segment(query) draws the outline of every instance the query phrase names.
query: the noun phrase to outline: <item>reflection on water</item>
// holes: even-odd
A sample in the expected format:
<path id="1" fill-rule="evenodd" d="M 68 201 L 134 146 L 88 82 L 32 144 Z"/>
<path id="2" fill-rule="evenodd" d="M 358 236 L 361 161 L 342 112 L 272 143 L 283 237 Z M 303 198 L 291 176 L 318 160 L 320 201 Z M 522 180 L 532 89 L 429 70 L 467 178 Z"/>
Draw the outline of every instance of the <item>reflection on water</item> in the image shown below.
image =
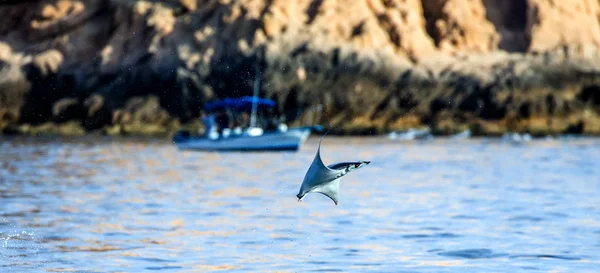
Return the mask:
<path id="1" fill-rule="evenodd" d="M 180 152 L 168 143 L 157 141 L 89 139 L 74 141 L 21 138 L 0 140 L 0 271 L 60 272 L 65 271 L 91 272 L 136 271 L 203 272 L 218 270 L 245 272 L 305 272 L 310 271 L 333 272 L 528 272 L 596 272 L 600 267 L 600 167 L 600 139 L 538 140 L 517 145 L 496 140 L 436 140 L 425 142 L 396 142 L 383 138 L 328 138 L 323 143 L 322 157 L 326 164 L 350 160 L 372 160 L 370 165 L 343 178 L 339 206 L 321 194 L 309 194 L 302 203 L 297 203 L 296 195 L 306 170 L 313 158 L 318 139 L 313 138 L 297 153 L 225 153 Z"/>

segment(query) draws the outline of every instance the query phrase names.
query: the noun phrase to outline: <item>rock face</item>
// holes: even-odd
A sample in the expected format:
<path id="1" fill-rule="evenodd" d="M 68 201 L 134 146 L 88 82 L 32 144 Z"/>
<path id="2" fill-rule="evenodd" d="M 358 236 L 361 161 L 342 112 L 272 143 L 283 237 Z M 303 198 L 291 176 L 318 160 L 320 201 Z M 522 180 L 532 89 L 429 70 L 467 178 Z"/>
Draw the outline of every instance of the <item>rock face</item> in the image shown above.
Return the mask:
<path id="1" fill-rule="evenodd" d="M 573 133 L 600 134 L 600 6 L 597 0 L 552 1 L 548 0 L 363 0 L 345 1 L 323 0 L 177 0 L 163 1 L 113 0 L 45 0 L 41 1 L 2 1 L 0 7 L 0 73 L 0 128 L 6 133 L 32 133 L 31 127 L 77 123 L 82 132 L 100 132 L 120 134 L 168 134 L 183 124 L 193 124 L 202 113 L 202 104 L 212 99 L 252 94 L 256 68 L 260 70 L 261 95 L 279 101 L 277 112 L 294 125 L 310 120 L 331 126 L 340 133 L 376 133 L 430 124 L 436 133 L 449 133 L 468 128 L 479 134 L 499 134 L 507 131 L 528 132 L 536 134 Z"/>

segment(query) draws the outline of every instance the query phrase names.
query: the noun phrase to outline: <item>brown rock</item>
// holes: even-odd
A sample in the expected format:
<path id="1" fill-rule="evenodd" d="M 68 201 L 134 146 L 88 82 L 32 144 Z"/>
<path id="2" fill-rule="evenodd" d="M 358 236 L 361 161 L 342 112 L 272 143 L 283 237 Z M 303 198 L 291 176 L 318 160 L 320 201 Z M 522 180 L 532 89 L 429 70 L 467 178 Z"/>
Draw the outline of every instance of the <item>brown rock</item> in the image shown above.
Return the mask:
<path id="1" fill-rule="evenodd" d="M 80 1 L 72 1 L 60 0 L 53 3 L 42 3 L 38 13 L 39 17 L 31 21 L 31 29 L 45 29 L 45 30 L 61 21 L 65 21 L 69 20 L 69 17 L 73 17 L 79 15 L 83 13 L 85 9 L 85 5 Z"/>
<path id="2" fill-rule="evenodd" d="M 63 122 L 71 120 L 80 120 L 86 117 L 86 113 L 84 108 L 76 98 L 63 98 L 54 103 L 52 109 L 53 120 L 57 122 Z"/>
<path id="3" fill-rule="evenodd" d="M 93 116 L 103 108 L 105 107 L 105 100 L 103 96 L 96 94 L 94 94 L 87 98 L 83 103 L 83 104 L 87 109 L 87 115 L 91 117 L 92 116 Z"/>
<path id="4" fill-rule="evenodd" d="M 488 52 L 496 49 L 499 42 L 499 36 L 494 27 L 487 19 L 485 7 L 481 0 L 423 0 L 424 14 L 427 19 L 428 30 L 435 40 L 437 46 L 443 51 L 452 53 L 457 51 L 464 52 Z"/>
<path id="5" fill-rule="evenodd" d="M 8 62 L 0 58 L 0 107 L 2 114 L 0 118 L 0 127 L 2 127 L 8 123 L 16 122 L 19 120 L 21 107 L 23 106 L 26 94 L 31 85 L 27 80 L 24 74 L 21 70 L 19 66 Z"/>
<path id="6" fill-rule="evenodd" d="M 161 108 L 160 103 L 157 97 L 153 96 L 147 97 L 137 97 L 129 99 L 126 104 L 122 110 L 130 116 L 129 120 L 125 123 L 137 122 L 143 124 L 161 124 L 165 123 L 168 119 L 169 114 L 165 112 L 165 110 Z"/>
<path id="7" fill-rule="evenodd" d="M 195 11 L 197 8 L 197 4 L 198 0 L 179 0 L 180 4 L 188 10 L 191 11 Z"/>
<path id="8" fill-rule="evenodd" d="M 46 76 L 50 74 L 54 74 L 58 72 L 60 67 L 63 62 L 63 55 L 57 50 L 53 50 L 51 49 L 37 55 L 33 59 L 33 63 L 36 68 L 41 72 L 41 75 Z"/>
<path id="9" fill-rule="evenodd" d="M 600 45 L 600 26 L 598 22 L 598 18 L 600 11 L 598 1 L 594 0 L 580 0 L 564 1 L 542 0 L 528 0 L 527 27 L 527 31 L 530 41 L 529 51 L 542 51 L 551 50 L 563 46 L 574 46 L 579 45 L 592 44 L 596 46 Z"/>
<path id="10" fill-rule="evenodd" d="M 591 0 L 556 1 L 544 0 L 362 0 L 350 1 L 316 0 L 238 0 L 179 0 L 157 1 L 120 0 L 47 0 L 0 4 L 0 16 L 5 23 L 0 26 L 0 115 L 11 120 L 45 123 L 53 117 L 75 117 L 79 108 L 85 110 L 84 127 L 90 131 L 110 124 L 142 127 L 145 123 L 160 127 L 171 122 L 171 117 L 185 121 L 197 119 L 203 103 L 213 98 L 251 94 L 255 79 L 255 68 L 260 68 L 260 94 L 275 99 L 281 104 L 278 111 L 294 122 L 311 119 L 334 125 L 351 119 L 343 130 L 360 133 L 431 123 L 437 132 L 470 127 L 481 133 L 497 133 L 503 130 L 534 130 L 538 133 L 571 130 L 595 133 L 599 112 L 596 90 L 600 68 L 599 2 Z M 75 103 L 74 98 L 88 98 L 81 104 Z M 115 132 L 133 132 L 130 127 Z"/>

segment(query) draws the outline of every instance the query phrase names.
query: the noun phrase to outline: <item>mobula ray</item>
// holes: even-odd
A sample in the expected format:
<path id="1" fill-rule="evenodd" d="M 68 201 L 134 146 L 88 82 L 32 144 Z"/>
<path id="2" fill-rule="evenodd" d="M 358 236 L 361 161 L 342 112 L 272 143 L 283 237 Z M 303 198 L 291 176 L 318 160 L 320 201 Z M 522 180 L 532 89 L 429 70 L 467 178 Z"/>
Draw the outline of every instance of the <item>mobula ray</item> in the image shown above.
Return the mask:
<path id="1" fill-rule="evenodd" d="M 326 166 L 321 159 L 320 154 L 321 141 L 323 140 L 324 135 L 319 142 L 318 148 L 314 159 L 305 176 L 299 192 L 297 195 L 299 203 L 305 196 L 305 195 L 311 192 L 317 192 L 323 194 L 332 199 L 336 206 L 338 205 L 338 201 L 340 182 L 341 177 L 353 170 L 355 170 L 370 163 L 370 161 L 347 162 L 337 163 Z"/>

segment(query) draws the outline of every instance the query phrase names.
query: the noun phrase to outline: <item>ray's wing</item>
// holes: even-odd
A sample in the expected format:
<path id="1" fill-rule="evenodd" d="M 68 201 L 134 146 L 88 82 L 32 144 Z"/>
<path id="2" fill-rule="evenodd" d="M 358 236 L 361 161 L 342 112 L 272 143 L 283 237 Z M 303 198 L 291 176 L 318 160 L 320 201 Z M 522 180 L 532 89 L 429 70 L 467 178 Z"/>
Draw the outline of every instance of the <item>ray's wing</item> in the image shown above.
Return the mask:
<path id="1" fill-rule="evenodd" d="M 317 187 L 314 191 L 322 194 L 330 198 L 335 204 L 336 205 L 338 205 L 338 200 L 340 184 L 340 178 L 339 178 L 330 182 Z"/>
<path id="2" fill-rule="evenodd" d="M 320 184 L 324 183 L 329 182 L 337 178 L 338 170 L 334 170 L 327 167 L 323 162 L 320 156 L 320 150 L 321 142 L 323 138 L 321 138 L 315 157 L 308 170 L 306 174 L 303 182 L 301 187 L 301 191 L 310 189 Z"/>
<path id="3" fill-rule="evenodd" d="M 311 169 L 314 165 L 315 168 L 322 170 L 330 170 L 323 162 L 320 155 L 320 151 L 321 143 L 323 139 L 324 135 L 320 140 L 319 142 L 317 151 L 314 159 L 312 164 L 311 165 Z"/>

